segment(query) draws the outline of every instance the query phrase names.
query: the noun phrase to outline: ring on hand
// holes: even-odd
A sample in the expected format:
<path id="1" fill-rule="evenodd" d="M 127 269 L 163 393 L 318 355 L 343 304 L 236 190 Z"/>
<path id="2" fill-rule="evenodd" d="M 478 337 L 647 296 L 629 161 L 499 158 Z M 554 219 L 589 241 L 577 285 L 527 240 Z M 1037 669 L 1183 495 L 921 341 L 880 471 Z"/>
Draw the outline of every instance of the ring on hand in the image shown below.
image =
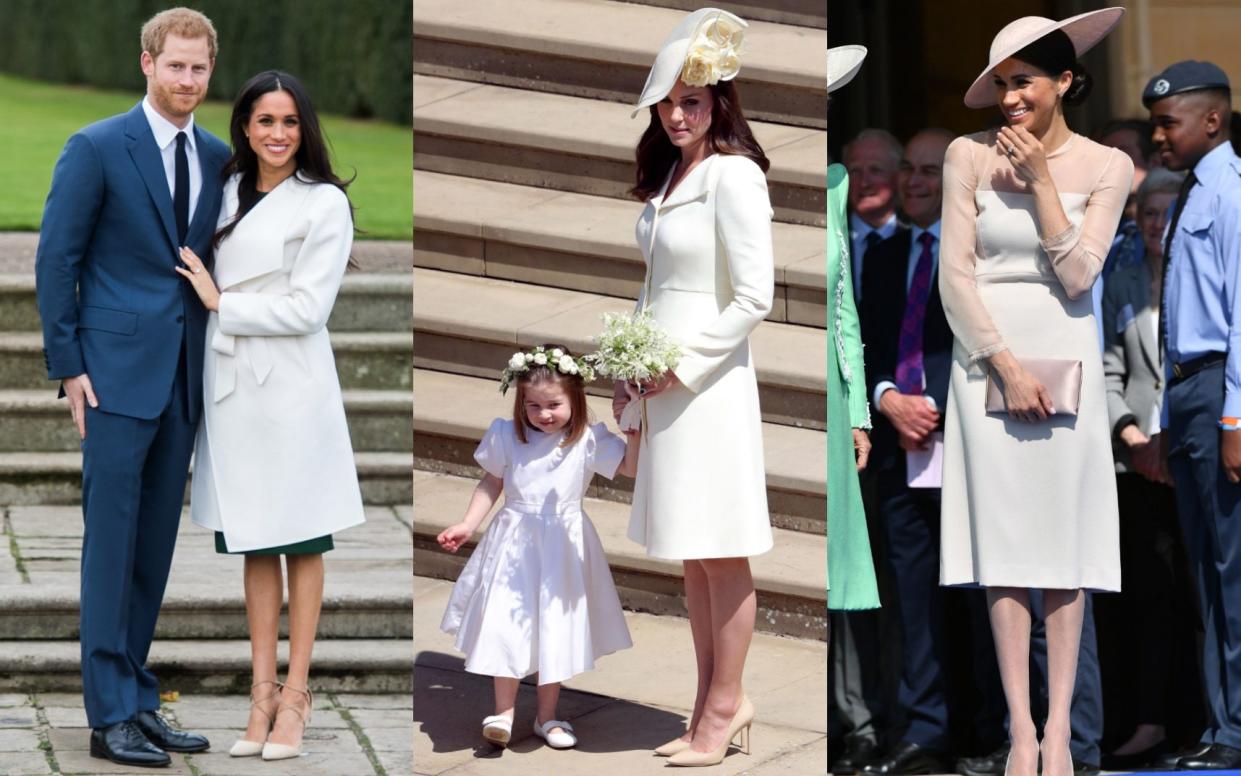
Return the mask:
<path id="1" fill-rule="evenodd" d="M 1009 145 L 1006 151 L 1007 156 L 1012 157 L 1015 152 L 1015 146 L 1013 146 Z"/>
<path id="2" fill-rule="evenodd" d="M 193 273 L 197 274 L 201 272 L 201 267 L 196 267 L 192 269 Z"/>

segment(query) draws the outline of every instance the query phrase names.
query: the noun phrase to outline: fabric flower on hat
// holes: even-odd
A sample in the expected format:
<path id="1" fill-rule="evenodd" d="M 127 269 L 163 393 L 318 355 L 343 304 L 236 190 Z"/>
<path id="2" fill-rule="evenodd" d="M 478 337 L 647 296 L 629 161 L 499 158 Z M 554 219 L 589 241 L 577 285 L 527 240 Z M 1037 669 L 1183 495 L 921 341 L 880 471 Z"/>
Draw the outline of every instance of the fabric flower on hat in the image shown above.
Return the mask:
<path id="1" fill-rule="evenodd" d="M 735 77 L 740 69 L 740 52 L 744 29 L 726 17 L 718 15 L 703 26 L 689 48 L 681 78 L 687 85 L 701 87 L 715 84 L 722 80 L 729 80 Z"/>

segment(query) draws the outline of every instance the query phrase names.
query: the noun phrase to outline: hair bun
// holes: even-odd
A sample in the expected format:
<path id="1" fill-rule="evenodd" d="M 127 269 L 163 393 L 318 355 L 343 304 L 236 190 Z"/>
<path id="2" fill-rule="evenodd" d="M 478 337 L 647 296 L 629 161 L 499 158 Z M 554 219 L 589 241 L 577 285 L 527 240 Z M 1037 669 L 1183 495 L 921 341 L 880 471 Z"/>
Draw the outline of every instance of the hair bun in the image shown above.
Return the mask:
<path id="1" fill-rule="evenodd" d="M 1069 106 L 1076 106 L 1082 104 L 1089 95 L 1093 86 L 1093 79 L 1089 72 L 1077 61 L 1071 69 L 1073 76 L 1072 82 L 1063 97 L 1063 102 Z"/>

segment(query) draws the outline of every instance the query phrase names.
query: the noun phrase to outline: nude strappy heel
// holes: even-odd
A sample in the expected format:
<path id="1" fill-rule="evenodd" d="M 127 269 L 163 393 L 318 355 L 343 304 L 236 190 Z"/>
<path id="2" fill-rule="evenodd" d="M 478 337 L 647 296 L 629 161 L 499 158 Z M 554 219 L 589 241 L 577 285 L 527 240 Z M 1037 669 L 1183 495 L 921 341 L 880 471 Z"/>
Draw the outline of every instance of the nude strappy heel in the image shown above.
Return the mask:
<path id="1" fill-rule="evenodd" d="M 275 717 L 257 704 L 279 697 L 280 684 L 273 680 L 266 680 L 251 685 L 250 692 L 251 710 L 258 709 L 268 720 L 268 732 L 274 724 Z M 265 741 L 251 741 L 240 737 L 229 750 L 229 755 L 233 757 L 239 757 L 258 756 L 263 750 Z M 272 685 L 277 688 L 270 694 L 260 699 L 255 698 L 254 689 L 268 684 Z"/>
<path id="2" fill-rule="evenodd" d="M 301 755 L 303 742 L 299 739 L 298 745 L 293 746 L 267 741 L 262 748 L 262 759 L 266 761 L 295 758 Z M 302 728 L 303 736 L 310 719 L 313 708 L 313 696 L 308 688 L 298 688 L 282 683 L 278 685 L 283 689 L 288 689 L 305 695 L 307 699 L 307 711 L 305 715 L 296 707 L 286 703 L 282 700 L 276 712 L 277 717 L 281 711 L 290 711 L 298 715 L 302 722 Z"/>

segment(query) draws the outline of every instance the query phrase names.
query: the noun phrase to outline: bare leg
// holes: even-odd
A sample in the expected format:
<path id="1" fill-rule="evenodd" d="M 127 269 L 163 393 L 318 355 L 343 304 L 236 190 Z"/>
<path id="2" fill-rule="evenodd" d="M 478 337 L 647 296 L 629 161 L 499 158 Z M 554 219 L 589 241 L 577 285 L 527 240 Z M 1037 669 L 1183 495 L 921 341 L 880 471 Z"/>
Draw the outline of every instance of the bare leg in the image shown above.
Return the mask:
<path id="1" fill-rule="evenodd" d="M 252 694 L 256 700 L 250 712 L 243 740 L 265 742 L 278 704 L 278 688 L 273 684 L 277 678 L 277 648 L 279 621 L 283 598 L 283 580 L 279 556 L 245 556 L 244 565 L 244 592 L 252 658 Z"/>
<path id="2" fill-rule="evenodd" d="M 1006 773 L 1012 776 L 1033 776 L 1037 771 L 1039 751 L 1035 727 L 1031 714 L 1029 696 L 1029 649 L 1031 625 L 1028 590 L 1021 588 L 1001 588 L 993 587 L 986 590 L 992 629 L 1003 688 L 1009 710 L 1010 720 L 1009 734 L 1012 747 Z"/>
<path id="3" fill-rule="evenodd" d="M 742 678 L 746 657 L 753 633 L 756 613 L 756 597 L 747 557 L 700 560 L 706 574 L 709 587 L 714 661 L 711 682 L 699 721 L 693 734 L 692 749 L 701 752 L 711 751 L 719 747 L 742 700 Z"/>
<path id="4" fill-rule="evenodd" d="M 556 718 L 557 705 L 561 687 L 560 683 L 538 684 L 536 692 L 537 700 L 536 723 L 540 725 Z M 549 733 L 564 732 L 563 728 L 557 726 L 548 731 Z"/>
<path id="5" fill-rule="evenodd" d="M 1073 776 L 1069 746 L 1071 732 L 1070 723 L 1071 698 L 1075 681 L 1085 604 L 1085 597 L 1081 590 L 1048 590 L 1044 591 L 1045 616 L 1048 656 L 1048 716 L 1044 726 L 1042 748 L 1043 758 L 1043 775 L 1048 776 Z"/>
<path id="6" fill-rule="evenodd" d="M 502 715 L 508 717 L 510 721 L 514 719 L 515 713 L 515 704 L 520 683 L 520 679 L 508 677 L 494 677 L 495 715 Z"/>
<path id="7" fill-rule="evenodd" d="M 697 667 L 697 690 L 692 715 L 686 731 L 680 738 L 686 741 L 692 740 L 693 733 L 703 712 L 714 668 L 714 649 L 710 594 L 707 574 L 700 561 L 688 560 L 683 562 L 686 600 Z"/>
<path id="8" fill-rule="evenodd" d="M 305 720 L 311 716 L 310 699 L 304 691 L 309 689 L 308 682 L 309 668 L 323 596 L 324 570 L 322 554 L 286 555 L 289 592 L 289 663 L 282 698 L 282 706 L 294 708 L 298 713 L 285 712 L 278 715 L 276 723 L 269 738 L 275 743 L 296 746 L 304 733 Z"/>

